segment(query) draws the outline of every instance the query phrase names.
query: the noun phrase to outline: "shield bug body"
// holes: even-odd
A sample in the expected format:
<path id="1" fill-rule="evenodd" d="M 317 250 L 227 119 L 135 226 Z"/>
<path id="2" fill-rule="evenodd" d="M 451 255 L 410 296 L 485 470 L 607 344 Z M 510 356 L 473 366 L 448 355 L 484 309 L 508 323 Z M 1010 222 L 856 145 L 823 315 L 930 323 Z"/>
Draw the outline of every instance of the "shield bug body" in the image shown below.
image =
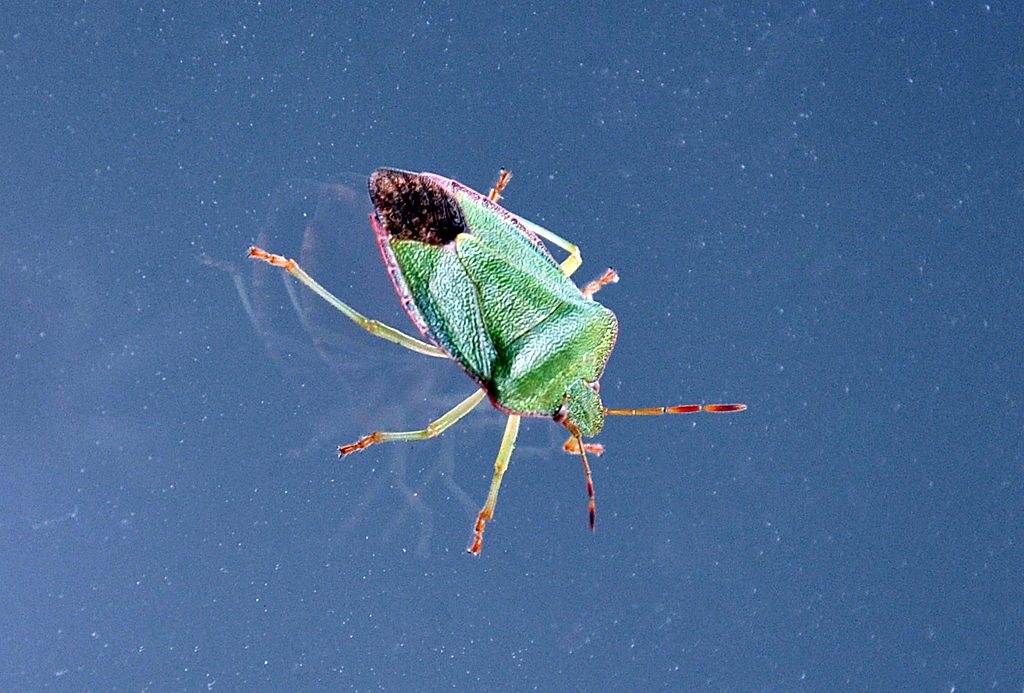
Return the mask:
<path id="1" fill-rule="evenodd" d="M 427 343 L 365 317 L 325 290 L 292 260 L 252 247 L 248 256 L 280 266 L 372 334 L 423 354 L 455 360 L 480 388 L 425 429 L 405 432 L 375 432 L 351 445 L 339 447 L 341 457 L 379 442 L 432 438 L 447 429 L 486 398 L 508 418 L 487 501 L 479 515 L 470 552 L 479 553 L 485 523 L 493 516 L 498 490 L 512 452 L 521 416 L 548 417 L 565 426 L 571 435 L 565 449 L 581 455 L 587 480 L 590 526 L 594 529 L 594 494 L 586 452 L 601 453 L 601 446 L 582 443 L 582 439 L 599 433 L 608 414 L 631 415 L 742 411 L 746 405 L 694 405 L 638 410 L 605 410 L 599 396 L 599 380 L 614 345 L 618 328 L 615 314 L 591 298 L 603 285 L 618 280 L 612 269 L 581 290 L 568 277 L 582 264 L 578 248 L 548 230 L 511 213 L 496 203 L 510 176 L 505 171 L 488 197 L 484 196 L 455 181 L 432 174 L 378 168 L 369 179 L 369 194 L 375 209 L 371 221 L 385 264 L 401 301 Z M 542 242 L 547 240 L 570 254 L 559 265 Z"/>

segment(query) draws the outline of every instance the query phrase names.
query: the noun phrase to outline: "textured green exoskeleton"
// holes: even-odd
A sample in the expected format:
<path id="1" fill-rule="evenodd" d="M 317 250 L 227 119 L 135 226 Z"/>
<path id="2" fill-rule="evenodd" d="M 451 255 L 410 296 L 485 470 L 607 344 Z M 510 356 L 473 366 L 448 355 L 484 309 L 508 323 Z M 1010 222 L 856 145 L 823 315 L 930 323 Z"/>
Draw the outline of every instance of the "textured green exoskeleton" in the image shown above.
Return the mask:
<path id="1" fill-rule="evenodd" d="M 404 432 L 376 432 L 349 446 L 338 447 L 341 456 L 383 441 L 424 439 L 440 434 L 488 397 L 495 407 L 509 415 L 486 504 L 479 515 L 470 552 L 479 553 L 485 523 L 493 516 L 498 490 L 512 452 L 521 416 L 549 417 L 564 425 L 572 436 L 565 449 L 581 454 L 587 479 L 591 530 L 594 525 L 594 495 L 586 451 L 601 453 L 601 446 L 583 444 L 581 436 L 591 437 L 602 430 L 605 414 L 651 414 L 743 410 L 745 405 L 696 405 L 640 410 L 605 410 L 598 394 L 600 378 L 615 343 L 618 326 L 614 314 L 591 298 L 602 285 L 618 280 L 613 270 L 581 290 L 568 278 L 581 264 L 578 248 L 551 232 L 512 214 L 496 203 L 509 176 L 505 172 L 495 189 L 486 197 L 452 180 L 432 174 L 379 169 L 370 176 L 369 191 L 376 212 L 370 217 L 387 269 L 406 310 L 429 344 L 373 320 L 368 320 L 320 286 L 292 260 L 250 247 L 249 255 L 283 268 L 371 333 L 423 354 L 454 359 L 481 388 L 424 430 Z M 569 257 L 559 265 L 545 248 L 542 238 L 569 252 Z"/>
<path id="2" fill-rule="evenodd" d="M 538 238 L 513 216 L 488 199 L 454 181 L 430 175 L 378 169 L 370 178 L 370 197 L 377 211 L 373 224 L 392 279 L 408 311 L 426 337 L 444 349 L 485 390 L 495 406 L 506 413 L 530 416 L 559 417 L 586 436 L 594 436 L 603 426 L 603 408 L 594 389 L 610 356 L 618 330 L 614 314 L 582 293 L 562 271 Z"/>

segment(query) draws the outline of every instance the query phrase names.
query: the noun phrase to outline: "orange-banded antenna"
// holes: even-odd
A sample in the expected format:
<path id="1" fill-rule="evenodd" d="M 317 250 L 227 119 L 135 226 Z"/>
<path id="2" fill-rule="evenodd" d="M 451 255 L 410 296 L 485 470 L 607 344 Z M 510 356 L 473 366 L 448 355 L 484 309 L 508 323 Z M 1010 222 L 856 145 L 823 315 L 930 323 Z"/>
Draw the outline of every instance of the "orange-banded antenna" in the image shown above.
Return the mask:
<path id="1" fill-rule="evenodd" d="M 586 455 L 588 449 L 599 455 L 604 451 L 602 446 L 598 452 L 592 445 L 583 443 L 580 432 L 577 427 L 568 423 L 566 425 L 572 436 L 565 446 L 565 450 L 580 454 L 582 460 L 586 481 L 589 505 L 589 527 L 591 531 L 595 531 L 596 513 L 596 509 L 594 489 L 590 467 Z"/>
<path id="2" fill-rule="evenodd" d="M 606 415 L 640 416 L 651 415 L 676 414 L 696 413 L 701 411 L 713 413 L 725 413 L 745 411 L 748 405 L 742 404 L 711 404 L 709 405 L 681 405 L 670 407 L 665 407 L 641 409 L 603 409 Z"/>
<path id="3" fill-rule="evenodd" d="M 681 405 L 670 407 L 639 409 L 603 409 L 606 415 L 640 416 L 651 415 L 697 413 L 703 411 L 713 413 L 726 413 L 743 411 L 747 409 L 747 404 L 713 404 L 711 405 Z M 604 449 L 603 443 L 584 443 L 579 436 L 573 435 L 563 446 L 565 451 L 572 454 L 580 454 L 584 451 L 599 456 L 603 455 Z"/>

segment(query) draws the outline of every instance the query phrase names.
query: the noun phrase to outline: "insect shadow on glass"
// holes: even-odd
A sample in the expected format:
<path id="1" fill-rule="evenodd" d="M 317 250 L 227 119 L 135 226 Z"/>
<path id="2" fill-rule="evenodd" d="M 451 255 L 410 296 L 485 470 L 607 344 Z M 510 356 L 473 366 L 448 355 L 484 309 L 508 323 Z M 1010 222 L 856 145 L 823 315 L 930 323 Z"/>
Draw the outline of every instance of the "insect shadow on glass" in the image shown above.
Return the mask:
<path id="1" fill-rule="evenodd" d="M 204 255 L 199 261 L 230 274 L 244 312 L 280 374 L 277 379 L 300 408 L 310 407 L 313 414 L 292 419 L 310 434 L 285 452 L 289 458 L 321 457 L 323 448 L 364 428 L 384 425 L 400 428 L 429 419 L 439 406 L 448 408 L 464 397 L 464 376 L 441 361 L 425 364 L 418 354 L 402 350 L 382 349 L 378 341 L 364 339 L 362 330 L 289 275 L 261 262 L 242 269 Z M 285 180 L 269 197 L 268 212 L 259 226 L 257 244 L 294 246 L 301 266 L 333 286 L 349 286 L 358 288 L 362 307 L 389 320 L 403 319 L 404 311 L 393 297 L 390 279 L 380 269 L 379 253 L 366 219 L 373 209 L 366 192 L 367 176 L 343 175 L 328 182 L 298 179 Z M 436 513 L 430 502 L 431 491 L 440 487 L 466 516 L 475 520 L 479 506 L 457 483 L 455 441 L 444 438 L 441 446 L 413 456 L 403 446 L 396 446 L 371 469 L 358 465 L 353 471 L 370 475 L 353 499 L 352 512 L 337 525 L 341 535 L 350 535 L 364 521 L 373 505 L 397 495 L 402 505 L 394 509 L 382 527 L 380 541 L 387 543 L 411 523 L 416 529 L 415 551 L 422 556 L 430 553 Z M 491 432 L 505 417 L 482 410 L 470 423 L 473 437 Z M 402 381 L 404 393 L 394 393 L 390 383 Z"/>

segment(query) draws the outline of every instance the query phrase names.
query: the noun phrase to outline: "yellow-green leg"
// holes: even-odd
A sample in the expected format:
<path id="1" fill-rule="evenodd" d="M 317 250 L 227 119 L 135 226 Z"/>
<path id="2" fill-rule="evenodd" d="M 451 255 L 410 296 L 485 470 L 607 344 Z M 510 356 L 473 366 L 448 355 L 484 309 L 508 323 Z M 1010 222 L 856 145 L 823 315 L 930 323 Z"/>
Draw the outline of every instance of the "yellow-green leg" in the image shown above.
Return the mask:
<path id="1" fill-rule="evenodd" d="M 442 358 L 449 358 L 448 354 L 438 347 L 424 342 L 376 320 L 366 318 L 329 292 L 305 272 L 294 260 L 270 253 L 253 246 L 247 251 L 250 258 L 261 260 L 285 270 L 350 319 L 375 336 L 393 342 L 410 350 L 430 356 Z"/>
<path id="2" fill-rule="evenodd" d="M 538 236 L 550 242 L 569 253 L 569 257 L 560 264 L 560 268 L 565 276 L 569 277 L 582 265 L 582 259 L 580 251 L 577 246 L 539 225 L 519 216 L 515 217 L 529 230 Z"/>
<path id="3" fill-rule="evenodd" d="M 364 449 L 373 444 L 392 441 L 401 441 L 422 440 L 431 438 L 441 434 L 475 408 L 486 397 L 486 392 L 481 388 L 468 397 L 438 419 L 431 423 L 424 429 L 414 431 L 398 432 L 375 432 L 348 446 L 339 446 L 339 458 L 359 450 Z"/>
<path id="4" fill-rule="evenodd" d="M 502 478 L 508 466 L 519 428 L 520 416 L 516 415 L 509 415 L 502 441 L 495 464 L 495 470 L 486 503 L 480 512 L 475 527 L 475 538 L 468 552 L 478 555 L 481 549 L 482 537 L 486 522 L 493 518 L 494 511 Z"/>
<path id="5" fill-rule="evenodd" d="M 571 255 L 560 264 L 560 268 L 565 276 L 571 276 L 582 263 L 581 254 L 577 246 L 539 225 L 524 218 L 516 216 L 519 222 L 536 235 L 556 245 Z M 488 194 L 488 199 L 496 203 L 501 199 L 501 194 L 511 179 L 512 175 L 508 170 L 501 169 L 498 181 Z"/>

